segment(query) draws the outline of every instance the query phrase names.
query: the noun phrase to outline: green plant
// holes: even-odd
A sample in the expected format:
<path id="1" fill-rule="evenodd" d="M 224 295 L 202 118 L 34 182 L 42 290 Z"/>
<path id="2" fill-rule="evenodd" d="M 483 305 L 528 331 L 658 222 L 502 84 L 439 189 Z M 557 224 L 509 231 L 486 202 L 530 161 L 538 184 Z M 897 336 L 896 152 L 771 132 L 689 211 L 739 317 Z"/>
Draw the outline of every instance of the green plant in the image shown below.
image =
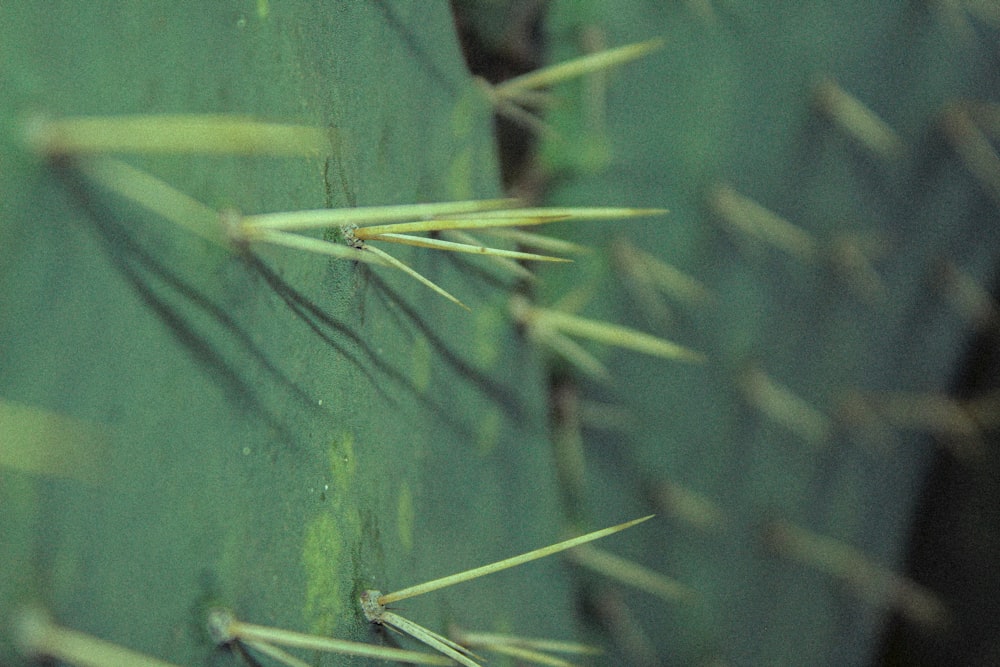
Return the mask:
<path id="1" fill-rule="evenodd" d="M 892 391 L 944 395 L 969 326 L 933 286 L 929 266 L 946 256 L 982 286 L 996 262 L 996 233 L 981 220 L 995 212 L 988 125 L 955 99 L 989 99 L 996 87 L 977 32 L 993 30 L 977 18 L 924 4 L 554 3 L 544 21 L 551 63 L 578 55 L 596 41 L 616 45 L 663 37 L 664 49 L 609 75 L 558 87 L 537 155 L 547 205 L 665 205 L 669 217 L 630 222 L 626 244 L 604 223 L 574 223 L 567 240 L 599 250 L 543 273 L 537 285 L 477 260 L 402 249 L 400 257 L 470 307 L 469 314 L 400 274 L 259 245 L 249 254 L 233 253 L 88 180 L 72 159 L 49 161 L 32 148 L 28 119 L 133 114 L 234 114 L 322 129 L 322 144 L 312 156 L 128 155 L 120 158 L 215 211 L 237 210 L 244 214 L 501 197 L 490 98 L 465 69 L 448 6 L 428 2 L 260 3 L 236 8 L 217 3 L 64 3 L 46 10 L 21 2 L 0 7 L 0 432 L 0 608 L 42 601 L 60 623 L 176 664 L 241 663 L 203 636 L 207 610 L 219 604 L 261 624 L 377 643 L 355 600 L 376 583 L 391 587 L 546 542 L 567 525 L 606 525 L 651 505 L 665 516 L 616 542 L 614 552 L 681 583 L 677 603 L 624 591 L 610 579 L 554 560 L 474 583 L 476 606 L 460 604 L 446 593 L 408 601 L 406 614 L 440 629 L 453 619 L 465 627 L 601 643 L 610 663 L 733 661 L 797 664 L 858 664 L 871 654 L 889 597 L 859 597 L 830 558 L 824 571 L 801 554 L 838 552 L 816 534 L 858 547 L 872 561 L 895 570 L 929 448 L 893 411 Z M 535 305 L 666 337 L 705 355 L 707 363 L 688 365 L 582 344 L 611 381 L 596 384 L 531 342 L 509 311 L 523 291 Z M 882 119 L 904 146 L 900 157 L 871 151 L 831 119 L 831 81 Z M 801 230 L 811 250 L 789 257 L 725 222 L 732 205 Z M 630 260 L 668 262 L 706 289 L 690 303 L 674 305 L 622 268 Z M 0 621 L 0 661 L 17 662 L 6 615 Z M 71 465 L 24 454 L 45 449 Z"/>

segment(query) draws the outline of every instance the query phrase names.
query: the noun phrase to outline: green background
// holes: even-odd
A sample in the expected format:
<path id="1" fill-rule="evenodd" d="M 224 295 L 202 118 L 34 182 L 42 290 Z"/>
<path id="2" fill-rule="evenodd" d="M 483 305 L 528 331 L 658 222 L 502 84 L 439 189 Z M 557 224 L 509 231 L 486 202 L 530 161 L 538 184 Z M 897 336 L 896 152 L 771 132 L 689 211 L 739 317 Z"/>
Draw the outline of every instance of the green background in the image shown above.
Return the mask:
<path id="1" fill-rule="evenodd" d="M 936 262 L 949 257 L 986 285 L 996 260 L 995 206 L 940 135 L 938 114 L 951 100 L 995 94 L 997 69 L 983 47 L 993 28 L 919 3 L 714 3 L 707 17 L 697 3 L 553 3 L 543 25 L 550 62 L 577 55 L 585 29 L 597 26 L 611 46 L 662 35 L 666 48 L 611 75 L 604 127 L 589 126 L 580 87 L 564 85 L 549 118 L 561 138 L 542 142 L 540 161 L 551 174 L 546 204 L 667 206 L 669 216 L 641 221 L 563 226 L 553 231 L 602 250 L 570 267 L 548 267 L 533 296 L 547 305 L 582 285 L 590 298 L 582 312 L 669 337 L 709 355 L 708 365 L 688 366 L 595 348 L 615 374 L 610 386 L 583 381 L 527 341 L 505 315 L 507 298 L 521 286 L 486 264 L 406 248 L 394 252 L 473 307 L 468 314 L 400 274 L 265 247 L 249 258 L 227 253 L 22 148 L 25 117 L 159 113 L 231 113 L 329 128 L 331 142 L 313 159 L 183 156 L 126 158 L 210 206 L 249 213 L 498 196 L 500 189 L 490 110 L 465 69 L 449 5 L 435 2 L 234 3 L 3 3 L 0 25 L 0 399 L 68 417 L 98 441 L 69 476 L 38 474 L 13 461 L 0 468 L 0 661 L 15 660 L 8 630 L 10 611 L 39 600 L 64 624 L 180 664 L 238 664 L 241 658 L 214 650 L 201 630 L 206 603 L 223 603 L 247 621 L 376 642 L 355 603 L 363 588 L 391 590 L 554 542 L 571 519 L 593 529 L 651 512 L 648 485 L 669 480 L 707 496 L 726 513 L 725 530 L 707 535 L 665 515 L 599 545 L 678 579 L 699 593 L 697 604 L 668 603 L 588 575 L 554 558 L 400 604 L 405 616 L 441 631 L 448 624 L 594 642 L 610 652 L 596 663 L 640 662 L 644 653 L 594 621 L 608 596 L 626 596 L 636 632 L 647 636 L 659 664 L 860 664 L 871 657 L 886 615 L 822 573 L 776 556 L 759 539 L 763 524 L 778 517 L 855 545 L 881 565 L 899 567 L 914 500 L 932 450 L 924 434 L 901 434 L 892 447 L 871 446 L 841 428 L 825 447 L 812 447 L 747 406 L 739 390 L 740 373 L 751 362 L 831 416 L 843 390 L 946 392 L 971 332 L 934 286 Z M 890 297 L 868 304 L 825 262 L 809 267 L 727 232 L 703 202 L 715 181 L 724 181 L 827 242 L 847 232 L 882 239 L 889 250 L 875 263 Z M 661 322 L 645 311 L 604 251 L 618 234 L 710 286 L 718 300 Z M 613 405 L 629 416 L 627 426 L 584 430 L 587 470 L 583 495 L 567 507 L 551 449 L 550 396 L 555 385 Z M 888 166 L 858 149 L 808 106 L 810 85 L 831 74 L 896 128 L 911 150 L 906 159 Z M 502 45 L 514 15 L 493 6 L 478 29 Z M 316 657 L 317 664 L 363 664 L 361 660 Z M 8 423 L 10 439 L 36 422 Z"/>

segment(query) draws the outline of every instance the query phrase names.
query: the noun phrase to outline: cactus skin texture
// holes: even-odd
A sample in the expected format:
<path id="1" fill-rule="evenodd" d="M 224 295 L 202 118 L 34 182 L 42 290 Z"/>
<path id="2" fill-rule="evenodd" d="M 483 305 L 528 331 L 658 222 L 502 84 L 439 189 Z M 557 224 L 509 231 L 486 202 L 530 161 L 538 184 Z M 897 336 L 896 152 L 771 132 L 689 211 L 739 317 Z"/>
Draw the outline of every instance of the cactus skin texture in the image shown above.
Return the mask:
<path id="1" fill-rule="evenodd" d="M 946 395 L 972 329 L 946 295 L 937 267 L 950 260 L 979 285 L 989 285 L 998 255 L 995 192 L 955 146 L 942 115 L 956 100 L 996 98 L 995 64 L 986 57 L 996 26 L 932 3 L 635 3 L 553 3 L 544 19 L 550 61 L 578 55 L 595 35 L 611 46 L 663 36 L 666 48 L 607 76 L 607 100 L 596 106 L 588 83 L 562 85 L 537 154 L 550 204 L 665 206 L 672 213 L 658 220 L 573 225 L 566 238 L 598 248 L 571 267 L 546 268 L 530 296 L 544 306 L 581 294 L 582 314 L 665 336 L 708 355 L 708 364 L 686 365 L 594 348 L 614 376 L 608 385 L 585 380 L 526 339 L 506 314 L 516 281 L 476 261 L 400 251 L 401 256 L 473 308 L 468 314 L 400 275 L 280 249 L 231 254 L 86 179 L 72 160 L 49 161 L 25 148 L 23 123 L 29 118 L 140 113 L 226 113 L 324 128 L 330 139 L 310 158 L 189 155 L 121 156 L 216 210 L 274 211 L 501 196 L 491 109 L 465 68 L 448 5 L 422 2 L 267 3 L 234 6 L 192 2 L 4 4 L 0 14 L 0 433 L 6 442 L 31 442 L 34 459 L 0 443 L 0 609 L 40 601 L 59 622 L 177 664 L 242 664 L 239 654 L 220 655 L 203 631 L 207 606 L 221 603 L 249 621 L 362 641 L 383 641 L 362 617 L 356 598 L 367 588 L 395 589 L 552 543 L 568 525 L 583 531 L 658 510 L 660 517 L 617 537 L 605 548 L 680 581 L 694 596 L 669 603 L 553 558 L 406 603 L 405 613 L 443 632 L 448 624 L 603 644 L 606 664 L 863 664 L 872 657 L 889 611 L 877 588 L 899 572 L 917 494 L 936 446 L 926 428 L 844 418 L 845 395 L 880 406 L 888 392 Z M 612 251 L 618 236 L 696 278 L 715 295 L 664 318 L 650 308 Z M 817 84 L 828 77 L 875 112 L 902 139 L 903 153 L 888 160 L 848 137 L 815 103 Z M 816 246 L 795 256 L 726 222 L 732 192 L 795 224 Z M 857 584 L 837 569 L 838 547 L 822 541 L 812 561 L 787 547 L 805 534 L 833 538 L 875 574 Z M 585 457 L 579 486 L 556 452 L 576 437 Z M 22 665 L 5 616 L 0 618 L 0 663 Z M 766 407 L 768 395 L 800 400 L 789 419 Z M 866 249 L 875 278 L 847 260 Z M 631 615 L 623 628 L 612 621 L 624 596 Z M 579 397 L 581 424 L 564 408 Z M 594 417 L 594 401 L 615 408 Z M 73 465 L 45 465 L 48 454 Z"/>

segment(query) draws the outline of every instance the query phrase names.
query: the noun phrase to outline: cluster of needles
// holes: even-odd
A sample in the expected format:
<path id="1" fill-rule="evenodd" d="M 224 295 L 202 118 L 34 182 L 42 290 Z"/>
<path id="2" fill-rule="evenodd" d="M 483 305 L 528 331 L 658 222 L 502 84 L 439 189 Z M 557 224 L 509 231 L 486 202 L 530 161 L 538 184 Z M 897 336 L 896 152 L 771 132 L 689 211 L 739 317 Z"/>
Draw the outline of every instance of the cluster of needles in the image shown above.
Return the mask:
<path id="1" fill-rule="evenodd" d="M 492 563 L 386 594 L 376 590 L 367 590 L 361 595 L 360 603 L 365 616 L 371 623 L 390 627 L 413 637 L 467 667 L 479 667 L 474 654 L 458 643 L 425 628 L 399 615 L 387 607 L 393 603 L 461 583 L 564 551 L 621 531 L 653 517 L 647 516 L 610 527 L 595 531 L 545 547 Z"/>
<path id="2" fill-rule="evenodd" d="M 477 200 L 337 209 L 323 209 L 244 215 L 232 210 L 216 211 L 153 175 L 105 155 L 122 152 L 165 152 L 170 145 L 178 152 L 202 151 L 262 155 L 308 154 L 309 141 L 320 137 L 315 128 L 260 123 L 242 118 L 194 115 L 185 117 L 134 116 L 101 118 L 35 119 L 26 132 L 26 143 L 41 154 L 55 158 L 73 156 L 81 172 L 101 185 L 209 241 L 226 247 L 244 249 L 257 244 L 268 244 L 401 270 L 442 296 L 464 307 L 460 300 L 375 244 L 391 243 L 519 261 L 566 262 L 567 258 L 482 245 L 477 243 L 417 235 L 469 231 L 488 231 L 574 220 L 619 219 L 662 214 L 662 209 L 607 207 L 521 207 L 516 199 Z M 563 243 L 537 234 L 528 237 L 535 246 L 574 250 Z M 340 242 L 323 240 L 307 234 L 316 230 L 333 230 Z M 263 127 L 269 132 L 241 146 L 239 142 Z M 209 127 L 215 141 L 198 143 Z M 298 138 L 291 147 L 284 142 L 289 136 Z M 162 119 L 165 123 L 161 135 L 155 130 Z M 122 137 L 123 133 L 142 131 L 141 135 Z M 310 152 L 318 152 L 320 144 L 314 144 Z"/>
<path id="3" fill-rule="evenodd" d="M 555 207 L 529 208 L 517 207 L 517 200 L 497 199 L 346 209 L 326 209 L 236 217 L 231 220 L 227 230 L 233 240 L 245 243 L 264 242 L 324 254 L 343 259 L 356 259 L 399 269 L 454 303 L 466 307 L 461 301 L 407 265 L 373 244 L 378 242 L 391 243 L 516 260 L 561 262 L 564 258 L 414 235 L 447 231 L 491 230 L 501 228 L 538 225 L 567 220 L 612 219 L 661 214 L 663 210 L 604 207 Z M 339 230 L 343 243 L 330 242 L 296 233 L 319 228 Z"/>

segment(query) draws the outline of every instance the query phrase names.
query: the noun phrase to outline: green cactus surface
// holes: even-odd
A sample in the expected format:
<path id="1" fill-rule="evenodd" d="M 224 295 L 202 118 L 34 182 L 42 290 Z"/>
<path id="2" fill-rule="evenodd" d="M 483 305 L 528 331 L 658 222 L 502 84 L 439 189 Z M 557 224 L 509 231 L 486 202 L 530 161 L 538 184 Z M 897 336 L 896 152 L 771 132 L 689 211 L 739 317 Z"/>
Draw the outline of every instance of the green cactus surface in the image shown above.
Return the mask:
<path id="1" fill-rule="evenodd" d="M 996 24 L 956 3 L 510 2 L 256 0 L 252 2 L 4 3 L 0 8 L 0 590 L 0 663 L 34 664 L 16 644 L 19 609 L 42 605 L 59 624 L 179 665 L 254 665 L 234 647 L 215 647 L 205 625 L 209 609 L 224 606 L 243 621 L 380 645 L 424 648 L 367 622 L 357 601 L 365 589 L 393 591 L 655 512 L 657 518 L 584 548 L 398 603 L 398 612 L 442 634 L 451 627 L 586 642 L 605 653 L 566 658 L 586 664 L 862 665 L 872 661 L 891 613 L 931 634 L 962 626 L 946 598 L 901 576 L 918 494 L 937 446 L 967 466 L 981 456 L 981 421 L 956 435 L 914 397 L 947 397 L 975 329 L 952 296 L 946 265 L 985 289 L 997 264 L 1000 163 L 983 123 L 987 158 L 960 141 L 965 102 L 997 98 Z M 394 245 L 391 252 L 469 305 L 462 310 L 399 271 L 271 246 L 211 242 L 87 174 L 90 156 L 43 154 L 31 142 L 32 127 L 52 118 L 141 114 L 217 114 L 314 127 L 322 138 L 305 156 L 124 152 L 111 156 L 170 185 L 223 215 L 504 197 L 491 102 L 465 63 L 457 28 L 480 33 L 466 44 L 524 55 L 540 34 L 547 63 L 603 48 L 662 37 L 664 48 L 613 70 L 555 86 L 530 160 L 504 179 L 545 205 L 663 207 L 670 213 L 637 220 L 558 222 L 543 232 L 593 249 L 524 280 L 481 258 Z M 663 337 L 705 355 L 703 364 L 664 359 L 586 341 L 580 343 L 609 369 L 610 380 L 597 381 L 544 345 L 510 310 L 514 298 Z M 881 118 L 899 140 L 879 154 L 838 125 L 835 91 L 845 91 Z M 799 229 L 768 243 L 729 219 L 751 201 Z M 669 263 L 702 286 L 688 302 L 654 292 L 647 261 Z M 631 566 L 615 561 L 617 577 L 598 573 L 582 554 L 607 552 L 670 579 L 656 584 L 623 582 Z M 299 652 L 312 665 L 368 664 L 364 659 Z"/>

